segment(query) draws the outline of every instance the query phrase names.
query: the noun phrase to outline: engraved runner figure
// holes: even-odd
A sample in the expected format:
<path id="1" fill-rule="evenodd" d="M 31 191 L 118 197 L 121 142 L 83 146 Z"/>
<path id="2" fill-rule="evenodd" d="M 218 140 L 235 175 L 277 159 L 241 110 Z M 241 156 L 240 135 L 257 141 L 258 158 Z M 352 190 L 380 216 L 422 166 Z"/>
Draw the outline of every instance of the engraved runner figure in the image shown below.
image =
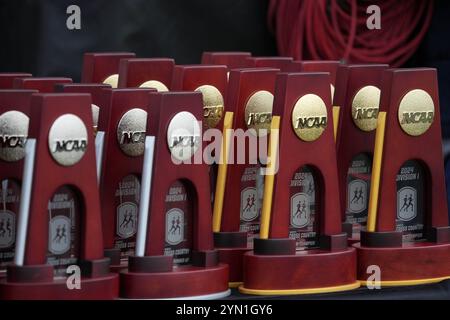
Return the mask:
<path id="1" fill-rule="evenodd" d="M 178 234 L 181 234 L 180 218 L 180 217 L 181 216 L 177 216 L 176 223 L 176 225 L 174 233 L 175 233 L 176 230 L 178 230 Z"/>
<path id="2" fill-rule="evenodd" d="M 363 193 L 363 189 L 364 188 L 360 187 L 358 197 L 358 203 L 360 199 L 362 203 L 364 200 Z"/>
<path id="3" fill-rule="evenodd" d="M 412 194 L 410 194 L 408 200 L 408 204 L 406 209 L 405 210 L 406 212 L 409 208 L 410 207 L 411 207 L 411 211 L 414 211 L 414 207 Z"/>
<path id="4" fill-rule="evenodd" d="M 247 202 L 247 203 L 243 210 L 245 213 L 245 211 L 249 211 L 251 201 L 251 197 L 249 194 L 246 200 Z"/>
<path id="5" fill-rule="evenodd" d="M 358 190 L 359 189 L 355 188 L 354 193 L 354 195 L 351 201 L 351 203 L 353 203 L 357 201 L 358 201 Z"/>
<path id="6" fill-rule="evenodd" d="M 61 238 L 61 225 L 58 225 L 56 229 L 56 234 L 52 241 L 55 242 L 59 243 Z"/>
<path id="7" fill-rule="evenodd" d="M 400 211 L 406 211 L 406 210 L 408 207 L 408 198 L 406 194 L 403 200 L 404 202 L 401 208 L 400 207 Z"/>
<path id="8" fill-rule="evenodd" d="M 171 229 L 170 227 L 169 233 L 174 234 L 175 234 L 176 227 L 175 226 L 176 221 L 175 217 L 173 217 L 171 222 L 172 224 Z"/>

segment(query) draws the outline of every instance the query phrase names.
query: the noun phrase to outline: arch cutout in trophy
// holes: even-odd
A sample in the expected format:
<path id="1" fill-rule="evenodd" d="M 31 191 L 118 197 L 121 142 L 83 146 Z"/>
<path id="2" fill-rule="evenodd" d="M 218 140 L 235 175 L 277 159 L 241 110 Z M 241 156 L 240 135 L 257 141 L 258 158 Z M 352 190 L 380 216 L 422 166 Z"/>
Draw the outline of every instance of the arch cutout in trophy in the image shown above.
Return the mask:
<path id="1" fill-rule="evenodd" d="M 222 144 L 222 162 L 218 168 L 218 176 L 214 201 L 213 216 L 214 246 L 219 253 L 220 261 L 229 265 L 229 287 L 238 287 L 242 282 L 243 254 L 253 248 L 253 238 L 259 236 L 260 216 L 264 183 L 263 177 L 259 173 L 261 163 L 258 158 L 258 149 L 251 153 L 250 148 L 258 146 L 258 136 L 267 141 L 268 137 L 262 129 L 268 130 L 272 116 L 273 98 L 276 75 L 279 71 L 278 69 L 261 68 L 233 70 L 230 72 L 229 85 L 227 96 L 227 111 L 224 121 Z M 248 139 L 242 143 L 238 136 L 239 132 L 242 132 L 241 139 Z M 238 161 L 239 157 L 238 152 L 242 152 L 241 156 L 244 161 Z M 267 155 L 267 144 L 262 153 Z M 230 164 L 230 153 L 234 155 Z M 245 148 L 238 151 L 239 145 Z M 229 133 L 230 129 L 234 130 L 232 135 Z M 254 144 L 250 147 L 250 138 Z M 264 144 L 260 144 L 259 148 L 264 148 Z"/>
<path id="2" fill-rule="evenodd" d="M 381 81 L 384 70 L 389 66 L 382 64 L 372 64 L 368 65 L 339 65 L 336 87 L 336 92 L 333 103 L 334 108 L 340 108 L 340 114 L 336 142 L 340 196 L 340 203 L 342 210 L 343 231 L 347 232 L 350 245 L 360 241 L 360 231 L 366 229 L 373 154 L 375 135 L 381 92 Z"/>
<path id="3" fill-rule="evenodd" d="M 150 88 L 124 88 L 122 89 L 104 89 L 101 102 L 102 108 L 99 118 L 99 124 L 97 137 L 97 153 L 100 195 L 102 207 L 103 240 L 105 251 L 105 255 L 111 259 L 111 270 L 119 271 L 127 267 L 128 257 L 134 253 L 136 244 L 137 224 L 140 200 L 141 179 L 144 149 L 144 144 L 149 104 L 149 94 L 157 90 Z"/>
<path id="4" fill-rule="evenodd" d="M 38 92 L 35 90 L 0 90 L 0 200 L 0 277 L 6 276 L 6 267 L 13 261 L 15 252 L 16 232 L 22 182 L 23 162 L 25 155 L 25 145 L 28 134 L 28 128 L 31 111 L 30 103 L 32 94 Z"/>
<path id="5" fill-rule="evenodd" d="M 435 69 L 420 68 L 416 69 L 389 69 L 384 72 L 382 80 L 382 93 L 376 133 L 372 172 L 372 184 L 370 195 L 367 231 L 361 231 L 361 242 L 353 245 L 357 249 L 358 261 L 358 279 L 365 284 L 369 276 L 366 272 L 369 265 L 378 265 L 381 271 L 381 286 L 412 285 L 436 282 L 450 277 L 450 229 L 448 219 L 441 136 L 437 76 Z"/>
<path id="6" fill-rule="evenodd" d="M 139 227 L 136 248 L 136 256 L 129 257 L 129 270 L 121 272 L 121 297 L 126 298 L 220 298 L 228 295 L 228 266 L 218 263 L 218 253 L 213 247 L 213 239 L 211 227 L 211 213 L 208 165 L 202 160 L 203 152 L 203 143 L 201 134 L 202 106 L 202 95 L 197 92 L 168 92 L 151 95 L 147 132 L 142 178 L 141 201 L 139 216 Z"/>
<path id="7" fill-rule="evenodd" d="M 20 77 L 14 79 L 13 86 L 14 89 L 37 90 L 41 93 L 51 93 L 55 92 L 55 84 L 67 84 L 72 83 L 72 78 L 56 77 Z"/>
<path id="8" fill-rule="evenodd" d="M 15 78 L 19 78 L 32 77 L 32 74 L 28 73 L 16 72 L 0 72 L 0 90 L 13 89 L 14 80 Z"/>
<path id="9" fill-rule="evenodd" d="M 247 67 L 247 63 L 246 59 L 251 56 L 251 52 L 203 52 L 201 60 L 201 64 L 220 65 L 225 65 L 228 67 L 228 71 L 231 71 L 231 69 L 243 68 Z"/>
<path id="10" fill-rule="evenodd" d="M 101 53 L 97 52 L 95 53 L 85 53 L 83 57 L 83 62 L 81 80 L 82 83 L 98 83 L 109 84 L 113 88 L 117 88 L 119 80 L 119 68 L 120 60 L 123 59 L 135 58 L 135 54 L 128 52 L 107 52 Z"/>
<path id="11" fill-rule="evenodd" d="M 320 293 L 349 290 L 359 287 L 359 283 L 356 279 L 356 249 L 348 247 L 346 234 L 341 232 L 341 214 L 339 204 L 339 192 L 337 180 L 336 158 L 331 111 L 330 77 L 328 73 L 281 73 L 277 76 L 269 153 L 269 164 L 266 169 L 263 204 L 262 208 L 260 238 L 255 238 L 253 251 L 247 252 L 244 257 L 243 285 L 238 288 L 242 293 L 259 295 Z"/>
<path id="12" fill-rule="evenodd" d="M 127 59 L 121 59 L 119 66 L 119 78 L 118 87 L 121 88 L 133 87 L 148 88 L 153 88 L 159 91 L 169 91 L 172 79 L 173 68 L 175 63 L 173 59 L 165 58 L 131 58 Z"/>
<path id="13" fill-rule="evenodd" d="M 18 223 L 14 264 L 7 266 L 7 278 L 0 281 L 0 299 L 112 299 L 118 297 L 118 275 L 109 272 L 109 259 L 103 256 L 103 251 L 100 206 L 95 168 L 95 156 L 92 141 L 93 132 L 92 125 L 91 101 L 89 95 L 79 94 L 34 94 L 31 100 L 31 117 L 28 138 L 25 149 L 24 170 Z M 68 285 L 68 276 L 77 269 L 81 272 L 80 290 L 71 290 Z"/>

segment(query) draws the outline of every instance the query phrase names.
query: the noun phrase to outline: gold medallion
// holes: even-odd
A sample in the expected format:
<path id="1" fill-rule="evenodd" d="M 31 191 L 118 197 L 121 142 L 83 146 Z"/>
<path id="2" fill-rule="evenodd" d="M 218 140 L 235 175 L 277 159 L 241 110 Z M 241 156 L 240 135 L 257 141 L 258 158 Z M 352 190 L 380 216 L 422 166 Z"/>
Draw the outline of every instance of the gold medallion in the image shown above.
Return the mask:
<path id="1" fill-rule="evenodd" d="M 261 137 L 266 136 L 269 132 L 271 124 L 272 116 L 273 102 L 274 98 L 273 94 L 264 90 L 260 90 L 262 91 L 258 91 L 251 96 L 247 102 L 245 109 L 245 121 L 248 129 L 254 129 L 257 136 Z"/>
<path id="2" fill-rule="evenodd" d="M 419 89 L 415 89 L 408 92 L 401 100 L 398 111 L 398 117 L 400 125 L 406 133 L 412 136 L 417 136 L 421 135 L 427 131 L 433 122 L 434 118 L 434 103 L 432 98 L 426 91 Z"/>
<path id="3" fill-rule="evenodd" d="M 297 101 L 292 112 L 292 125 L 295 132 L 298 137 L 303 140 L 309 142 L 317 140 L 321 136 L 327 125 L 327 111 L 325 103 L 318 95 L 312 94 L 306 94 Z"/>
<path id="4" fill-rule="evenodd" d="M 157 80 L 150 80 L 143 83 L 138 87 L 143 88 L 153 88 L 157 90 L 159 92 L 165 92 L 169 91 L 169 90 L 166 85 L 161 82 Z"/>
<path id="5" fill-rule="evenodd" d="M 363 131 L 369 132 L 376 129 L 379 109 L 380 99 L 381 90 L 374 86 L 365 86 L 358 91 L 354 97 L 352 103 L 352 118 L 356 126 Z"/>
<path id="6" fill-rule="evenodd" d="M 220 121 L 223 115 L 224 105 L 224 100 L 222 95 L 220 91 L 216 87 L 209 85 L 205 85 L 198 87 L 195 91 L 201 92 L 203 97 L 203 101 L 204 119 L 208 128 L 215 128 Z"/>
<path id="7" fill-rule="evenodd" d="M 118 74 L 114 74 L 109 76 L 103 81 L 103 84 L 108 84 L 113 88 L 117 88 L 118 86 L 119 75 Z"/>

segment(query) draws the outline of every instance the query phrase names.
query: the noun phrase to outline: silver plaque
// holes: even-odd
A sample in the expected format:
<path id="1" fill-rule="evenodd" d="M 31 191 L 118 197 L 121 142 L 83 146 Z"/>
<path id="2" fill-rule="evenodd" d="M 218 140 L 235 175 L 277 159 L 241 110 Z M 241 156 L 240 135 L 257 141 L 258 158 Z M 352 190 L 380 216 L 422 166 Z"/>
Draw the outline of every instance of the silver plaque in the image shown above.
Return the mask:
<path id="1" fill-rule="evenodd" d="M 3 113 L 0 117 L 0 159 L 6 161 L 11 162 L 21 160 L 25 155 L 25 144 L 28 133 L 29 119 L 27 115 L 19 111 L 10 111 Z"/>
<path id="2" fill-rule="evenodd" d="M 192 157 L 201 145 L 201 129 L 197 118 L 190 112 L 183 111 L 175 115 L 169 123 L 167 134 L 167 143 L 173 157 L 181 161 L 187 160 Z"/>
<path id="3" fill-rule="evenodd" d="M 72 166 L 81 160 L 87 150 L 88 138 L 87 129 L 83 121 L 77 116 L 73 114 L 64 114 L 56 119 L 52 125 L 49 132 L 48 141 L 50 153 L 56 162 L 64 166 Z"/>
<path id="4" fill-rule="evenodd" d="M 146 132 L 147 116 L 147 112 L 142 109 L 138 108 L 133 108 L 125 113 L 120 120 L 118 124 L 117 131 L 117 137 L 119 145 L 121 149 L 125 154 L 133 157 L 142 156 L 144 152 L 144 145 Z"/>

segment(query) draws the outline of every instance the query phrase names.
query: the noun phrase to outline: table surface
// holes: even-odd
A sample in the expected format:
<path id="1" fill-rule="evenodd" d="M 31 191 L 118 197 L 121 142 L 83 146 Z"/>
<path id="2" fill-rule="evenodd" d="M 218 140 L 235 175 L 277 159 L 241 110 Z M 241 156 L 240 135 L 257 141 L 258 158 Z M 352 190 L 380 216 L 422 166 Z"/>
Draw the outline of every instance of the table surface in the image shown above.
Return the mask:
<path id="1" fill-rule="evenodd" d="M 335 293 L 298 295 L 280 296 L 279 295 L 267 296 L 246 295 L 239 293 L 238 289 L 232 289 L 231 295 L 225 299 L 228 300 L 242 300 L 251 299 L 262 300 L 266 299 L 277 300 L 450 300 L 450 280 L 446 280 L 438 283 L 414 286 L 392 287 L 386 287 L 379 289 L 370 290 L 366 287 L 362 287 L 358 289 L 344 292 L 339 292 Z"/>

